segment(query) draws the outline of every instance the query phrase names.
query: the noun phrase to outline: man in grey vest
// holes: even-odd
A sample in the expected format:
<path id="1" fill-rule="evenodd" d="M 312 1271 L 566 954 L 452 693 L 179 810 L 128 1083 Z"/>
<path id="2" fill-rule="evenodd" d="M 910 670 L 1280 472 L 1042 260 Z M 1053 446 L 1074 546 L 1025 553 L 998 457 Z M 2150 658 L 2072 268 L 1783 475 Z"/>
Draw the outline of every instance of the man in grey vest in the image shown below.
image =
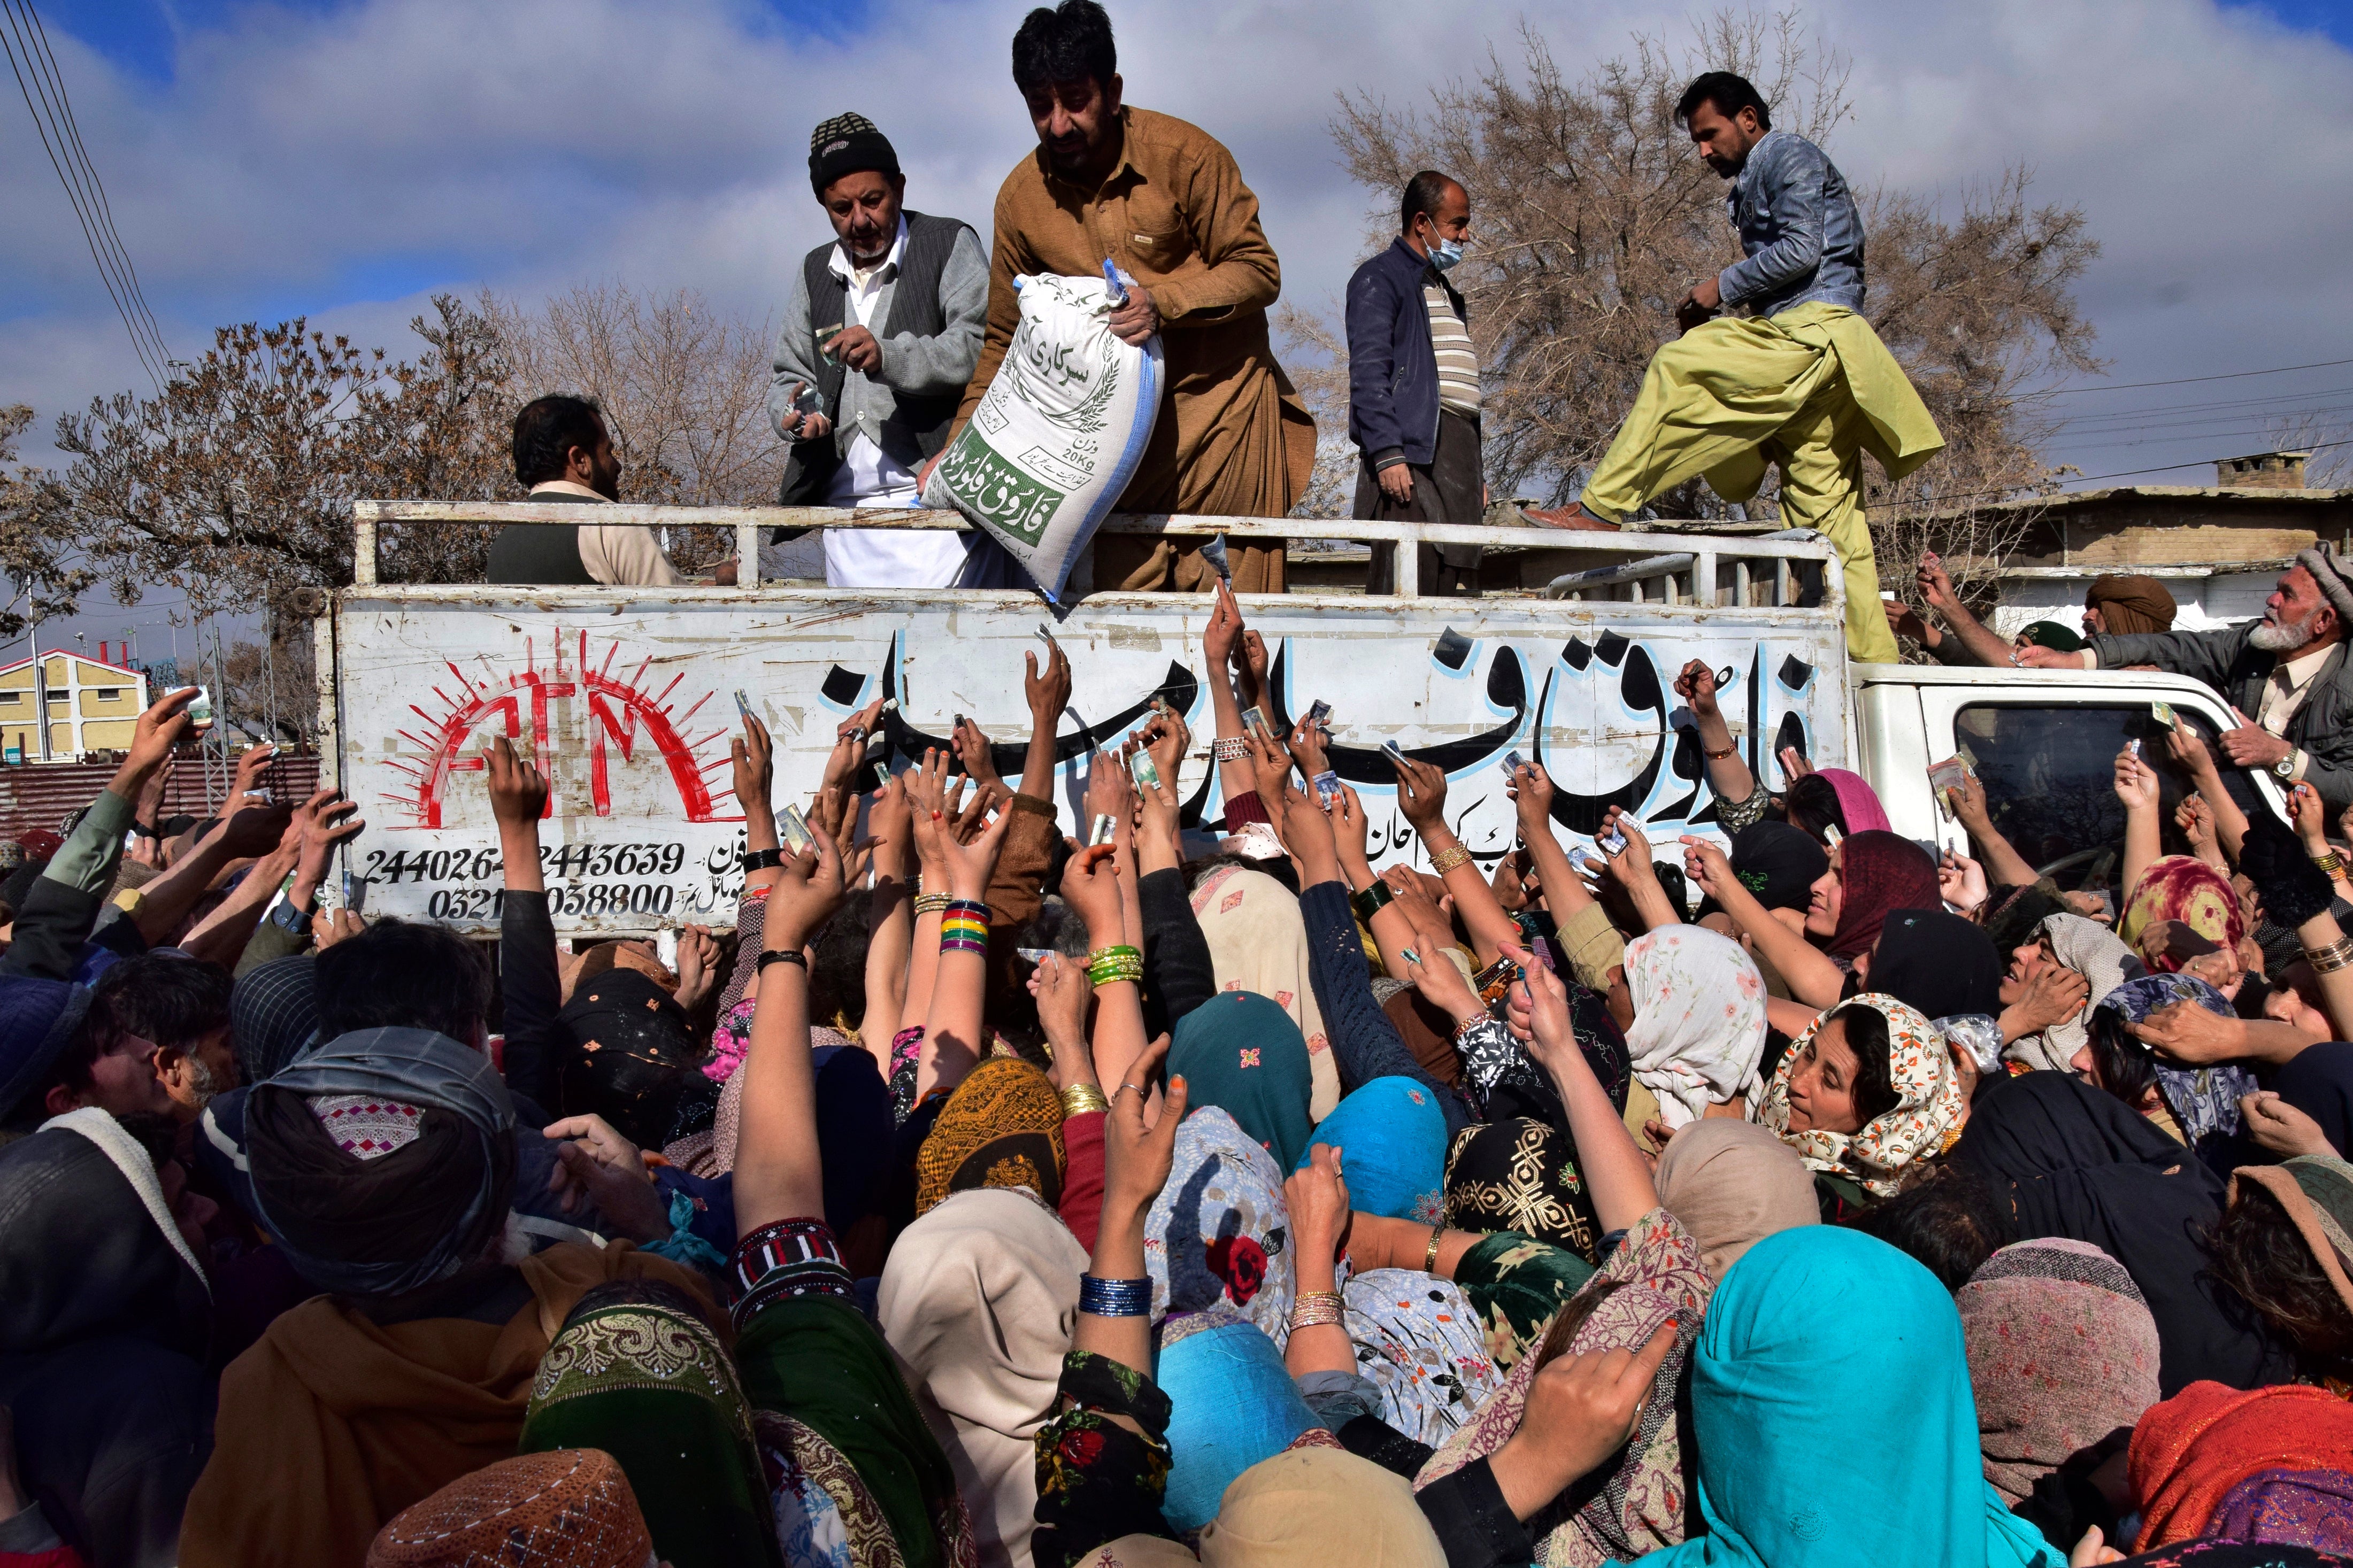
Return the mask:
<path id="1" fill-rule="evenodd" d="M 769 409 L 776 429 L 793 445 L 780 495 L 782 504 L 902 508 L 917 504 L 918 475 L 943 447 L 985 338 L 988 258 L 967 224 L 903 210 L 904 180 L 890 142 L 863 116 L 845 114 L 825 121 L 813 133 L 809 163 L 812 185 L 839 238 L 808 253 L 793 283 L 773 359 Z M 943 587 L 954 584 L 966 562 L 964 536 L 944 531 L 830 530 L 824 536 L 825 571 L 828 585 Z"/>

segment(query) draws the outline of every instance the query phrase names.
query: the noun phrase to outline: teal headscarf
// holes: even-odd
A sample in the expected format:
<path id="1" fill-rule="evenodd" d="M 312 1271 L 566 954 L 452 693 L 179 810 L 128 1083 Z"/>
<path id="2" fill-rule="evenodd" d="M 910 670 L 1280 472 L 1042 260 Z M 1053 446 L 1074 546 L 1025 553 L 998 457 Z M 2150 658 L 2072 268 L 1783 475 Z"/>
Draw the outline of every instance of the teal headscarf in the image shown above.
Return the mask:
<path id="1" fill-rule="evenodd" d="M 1448 1140 L 1444 1116 L 1430 1088 L 1408 1077 L 1391 1076 L 1374 1079 L 1345 1097 L 1313 1131 L 1293 1168 L 1306 1166 L 1314 1143 L 1330 1144 L 1342 1149 L 1344 1174 L 1353 1209 L 1435 1226 L 1442 1221 L 1444 1176 Z"/>
<path id="2" fill-rule="evenodd" d="M 1246 1469 L 1285 1450 L 1301 1434 L 1322 1424 L 1301 1394 L 1285 1364 L 1283 1353 L 1261 1330 L 1229 1309 L 1220 1307 L 1170 1321 L 1156 1363 L 1155 1380 L 1172 1401 L 1166 1436 L 1172 1457 L 1162 1512 L 1169 1526 L 1179 1532 L 1197 1531 L 1217 1516 L 1226 1489 Z"/>
<path id="3" fill-rule="evenodd" d="M 1273 999 L 1247 991 L 1229 991 L 1198 1006 L 1175 1024 L 1166 1072 L 1186 1077 L 1192 1107 L 1215 1106 L 1227 1111 L 1248 1136 L 1268 1150 L 1281 1171 L 1289 1173 L 1307 1151 L 1314 1121 L 1309 1110 L 1313 1087 L 1309 1052 L 1297 1023 Z"/>
<path id="4" fill-rule="evenodd" d="M 2014 1518 L 1983 1476 L 1978 1427 L 1958 1314 L 1950 1296 L 1925 1267 L 1878 1239 L 1837 1226 L 1804 1226 L 1766 1237 L 1732 1266 L 1708 1303 L 1690 1384 L 1698 1457 L 1697 1491 L 1708 1534 L 1639 1559 L 1651 1568 L 1846 1568 L 1858 1563 L 1937 1563 L 1951 1568 L 2064 1568 L 2034 1528 Z"/>

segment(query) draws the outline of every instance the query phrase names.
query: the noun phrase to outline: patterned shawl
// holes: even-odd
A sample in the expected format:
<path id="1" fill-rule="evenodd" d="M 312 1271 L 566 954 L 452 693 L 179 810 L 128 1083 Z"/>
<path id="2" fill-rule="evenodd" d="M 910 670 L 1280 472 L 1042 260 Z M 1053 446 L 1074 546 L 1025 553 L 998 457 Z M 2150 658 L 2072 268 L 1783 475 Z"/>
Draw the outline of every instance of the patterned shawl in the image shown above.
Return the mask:
<path id="1" fill-rule="evenodd" d="M 2150 863 L 2130 891 L 2116 934 L 2154 967 L 2173 967 L 2173 961 L 2150 954 L 2146 938 L 2152 928 L 2171 921 L 2183 921 L 2202 936 L 2226 949 L 2234 949 L 2245 932 L 2245 915 L 2227 877 L 2192 856 L 2165 856 Z"/>
<path id="2" fill-rule="evenodd" d="M 1191 891 L 1190 903 L 1210 951 L 1215 981 L 1221 991 L 1248 991 L 1271 999 L 1292 1017 L 1309 1051 L 1314 1084 L 1310 1108 L 1311 1120 L 1328 1114 L 1341 1097 L 1337 1066 L 1331 1055 L 1328 1033 L 1310 978 L 1310 945 L 1297 898 L 1271 876 L 1238 866 L 1227 866 L 1209 871 Z"/>
<path id="3" fill-rule="evenodd" d="M 1456 1282 L 1410 1268 L 1381 1268 L 1353 1276 L 1344 1285 L 1345 1325 L 1353 1343 L 1359 1372 L 1380 1391 L 1383 1420 L 1411 1440 L 1434 1447 L 1462 1426 L 1503 1381 L 1486 1350 L 1481 1318 Z"/>
<path id="4" fill-rule="evenodd" d="M 2242 1121 L 2239 1100 L 2260 1088 L 2253 1075 L 2238 1062 L 2182 1068 L 2153 1057 L 2161 1096 L 2191 1148 L 2211 1134 L 2236 1135 Z M 2097 1004 L 2100 1009 L 2114 1012 L 2127 1023 L 2143 1023 L 2156 1010 L 2179 1003 L 2189 1002 L 2223 1017 L 2236 1017 L 2232 1003 L 2206 981 L 2186 973 L 2164 973 L 2126 981 Z"/>
<path id="5" fill-rule="evenodd" d="M 1712 1288 L 1696 1245 L 1663 1207 L 1637 1221 L 1588 1291 L 1616 1284 L 1578 1328 L 1569 1349 L 1576 1352 L 1639 1348 L 1671 1317 L 1676 1321 L 1676 1345 L 1660 1369 L 1636 1434 L 1613 1465 L 1585 1477 L 1526 1522 L 1538 1542 L 1536 1561 L 1549 1568 L 1595 1568 L 1607 1562 L 1630 1559 L 1683 1540 L 1686 1490 L 1675 1405 Z M 1520 1427 L 1538 1357 L 1522 1358 L 1500 1389 L 1463 1427 L 1445 1441 L 1415 1478 L 1418 1489 L 1495 1453 Z"/>
<path id="6" fill-rule="evenodd" d="M 1897 1191 L 1900 1173 L 1915 1160 L 1936 1156 L 1957 1135 L 1967 1118 L 1968 1103 L 1943 1039 L 1933 1025 L 1913 1009 L 1889 996 L 1867 993 L 1818 1016 L 1791 1044 L 1766 1092 L 1757 1119 L 1795 1148 L 1810 1169 L 1844 1175 L 1882 1198 Z M 1854 1006 L 1869 1006 L 1886 1019 L 1890 1040 L 1890 1082 L 1898 1097 L 1898 1105 L 1851 1135 L 1820 1129 L 1794 1133 L 1788 1131 L 1788 1083 L 1807 1046 L 1831 1018 Z"/>
<path id="7" fill-rule="evenodd" d="M 1287 1342 L 1290 1314 L 1296 1289 L 1296 1260 L 1290 1244 L 1282 1173 L 1264 1149 L 1244 1133 L 1229 1112 L 1213 1106 L 1190 1111 L 1176 1131 L 1170 1177 L 1146 1215 L 1145 1268 L 1153 1282 L 1152 1321 L 1156 1325 L 1172 1314 L 1198 1312 L 1222 1302 L 1259 1327 L 1280 1348 Z"/>

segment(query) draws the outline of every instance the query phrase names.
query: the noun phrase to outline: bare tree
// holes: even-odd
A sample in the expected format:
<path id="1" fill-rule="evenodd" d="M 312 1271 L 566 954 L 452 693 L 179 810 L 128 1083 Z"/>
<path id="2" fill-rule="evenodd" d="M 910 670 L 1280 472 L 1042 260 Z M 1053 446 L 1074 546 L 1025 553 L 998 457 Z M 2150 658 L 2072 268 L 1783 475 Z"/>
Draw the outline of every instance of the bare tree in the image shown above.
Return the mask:
<path id="1" fill-rule="evenodd" d="M 0 641 L 14 641 L 32 625 L 55 616 L 72 614 L 81 595 L 96 583 L 97 575 L 78 563 L 70 532 L 63 524 L 66 493 L 50 473 L 17 462 L 16 443 L 35 417 L 29 405 L 0 406 L 0 569 L 8 578 L 5 600 L 0 602 Z"/>
<path id="2" fill-rule="evenodd" d="M 1734 69 L 1756 81 L 1773 107 L 1774 123 L 1826 145 L 1850 111 L 1847 61 L 1804 38 L 1792 16 L 1722 13 L 1705 21 L 1684 50 L 1649 37 L 1572 82 L 1540 37 L 1524 29 L 1516 68 L 1493 56 L 1476 81 L 1438 89 L 1426 113 L 1398 112 L 1365 93 L 1342 98 L 1333 131 L 1349 173 L 1376 194 L 1367 239 L 1387 243 L 1395 193 L 1416 169 L 1442 168 L 1473 193 L 1474 246 L 1458 271 L 1484 372 L 1482 420 L 1493 492 L 1571 496 L 1613 437 L 1654 351 L 1674 334 L 1673 307 L 1692 283 L 1740 256 L 1724 209 L 1725 184 L 1700 159 L 1672 111 L 1683 86 L 1703 69 Z M 2027 494 L 2052 482 L 2033 449 L 2042 427 L 2018 395 L 2025 381 L 2050 366 L 2095 372 L 2091 331 L 2070 290 L 2096 248 L 2079 209 L 2029 205 L 2030 172 L 2015 167 L 1987 190 L 1963 193 L 1958 217 L 1946 218 L 1928 196 L 1883 189 L 1862 193 L 1872 267 L 1867 315 L 1912 376 L 1949 442 L 1946 453 L 1895 487 L 1873 471 L 1868 501 L 1879 516 L 1895 508 Z M 1662 519 L 1777 516 L 1771 490 L 1736 512 L 1694 480 L 1652 503 Z M 1882 555 L 1908 563 L 1919 551 L 1889 538 Z"/>
<path id="3" fill-rule="evenodd" d="M 716 311 L 699 292 L 682 289 L 665 295 L 617 284 L 580 285 L 530 313 L 514 301 L 485 292 L 480 302 L 514 366 L 515 386 L 521 398 L 565 390 L 595 398 L 602 408 L 623 465 L 623 495 L 632 500 L 691 505 L 773 503 L 780 486 L 786 450 L 769 422 L 765 404 L 770 378 L 769 324 Z M 688 541 L 670 542 L 681 563 L 714 560 L 732 551 L 732 536 L 698 527 Z"/>

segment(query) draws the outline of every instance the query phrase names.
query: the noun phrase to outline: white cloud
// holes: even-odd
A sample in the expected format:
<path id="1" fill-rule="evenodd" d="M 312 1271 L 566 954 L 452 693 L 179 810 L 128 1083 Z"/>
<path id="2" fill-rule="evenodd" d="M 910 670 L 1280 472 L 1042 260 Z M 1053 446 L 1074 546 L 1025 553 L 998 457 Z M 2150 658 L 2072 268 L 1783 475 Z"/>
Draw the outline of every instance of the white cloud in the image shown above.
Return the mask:
<path id="1" fill-rule="evenodd" d="M 185 38 L 169 83 L 133 78 L 52 28 L 84 133 L 170 342 L 184 358 L 223 320 L 300 312 L 396 351 L 424 289 L 485 283 L 527 295 L 599 277 L 702 288 L 721 300 L 765 311 L 800 253 L 828 236 L 804 180 L 807 127 L 851 107 L 884 124 L 910 169 L 912 204 L 986 225 L 996 186 L 1031 140 L 1008 78 L 1008 42 L 1023 5 L 882 0 L 857 40 L 797 37 L 745 0 L 554 0 L 482 7 L 458 0 L 358 0 L 315 14 L 254 6 Z M 1856 113 L 1832 144 L 1850 177 L 1957 194 L 2019 159 L 2035 166 L 2041 198 L 2083 204 L 2106 251 L 2081 289 L 2120 382 L 2353 356 L 2353 326 L 2338 305 L 2353 222 L 2353 144 L 2313 129 L 2311 104 L 2342 101 L 2353 87 L 2353 57 L 2332 44 L 2202 0 L 2024 0 L 1972 7 L 1831 0 L 1806 16 L 1820 37 L 1852 56 Z M 1326 131 L 1335 92 L 1364 86 L 1402 108 L 1515 47 L 1521 11 L 1489 0 L 1444 8 L 1369 0 L 1350 6 L 1130 1 L 1115 7 L 1130 100 L 1193 119 L 1229 143 L 1259 194 L 1295 301 L 1326 307 L 1359 255 L 1368 195 L 1346 184 Z M 34 402 L 46 416 L 139 376 L 45 160 L 0 160 L 0 287 L 16 305 L 0 348 L 0 400 Z M 1683 7 L 1621 3 L 1538 20 L 1568 69 L 1622 51 L 1631 30 L 1679 37 Z M 6 146 L 32 146 L 20 117 Z"/>

